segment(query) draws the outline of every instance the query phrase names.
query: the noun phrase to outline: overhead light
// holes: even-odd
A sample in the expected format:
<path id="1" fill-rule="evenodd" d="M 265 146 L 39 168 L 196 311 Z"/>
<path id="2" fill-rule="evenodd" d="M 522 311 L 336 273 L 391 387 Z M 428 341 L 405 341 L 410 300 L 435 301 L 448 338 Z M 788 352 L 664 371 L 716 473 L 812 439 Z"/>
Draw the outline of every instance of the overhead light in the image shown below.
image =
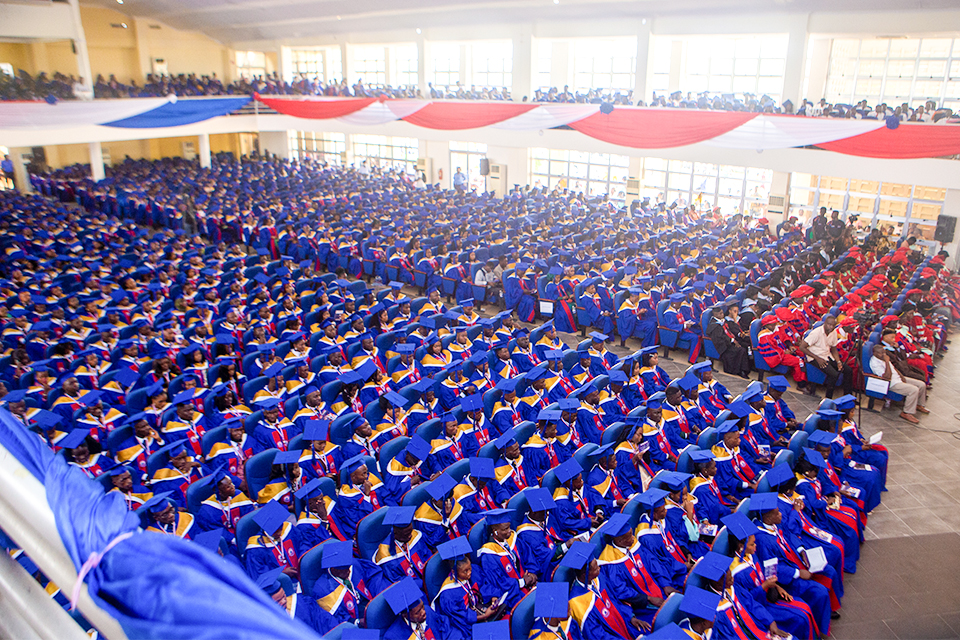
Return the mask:
<path id="1" fill-rule="evenodd" d="M 553 0 L 554 4 L 557 5 L 560 3 L 560 0 Z"/>
<path id="2" fill-rule="evenodd" d="M 643 18 L 642 20 L 642 24 L 645 25 L 647 22 L 646 18 Z"/>
<path id="3" fill-rule="evenodd" d="M 123 3 L 124 5 L 124 0 L 117 0 L 117 3 L 122 5 Z"/>
<path id="4" fill-rule="evenodd" d="M 417 28 L 416 31 L 417 34 L 421 34 L 422 33 L 421 28 Z"/>
<path id="5" fill-rule="evenodd" d="M 341 16 L 337 15 L 339 16 L 336 16 L 336 18 L 338 21 L 342 20 Z"/>
<path id="6" fill-rule="evenodd" d="M 128 27 L 129 26 L 125 23 L 121 23 L 121 26 L 123 29 L 127 29 Z"/>

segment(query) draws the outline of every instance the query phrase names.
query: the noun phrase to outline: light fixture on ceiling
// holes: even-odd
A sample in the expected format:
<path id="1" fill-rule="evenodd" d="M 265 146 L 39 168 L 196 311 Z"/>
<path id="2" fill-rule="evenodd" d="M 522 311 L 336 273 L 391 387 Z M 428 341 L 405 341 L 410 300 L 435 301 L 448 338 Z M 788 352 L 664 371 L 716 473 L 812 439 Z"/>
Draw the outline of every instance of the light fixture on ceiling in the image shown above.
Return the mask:
<path id="1" fill-rule="evenodd" d="M 125 23 L 121 23 L 121 26 L 123 29 L 127 29 L 128 27 L 129 26 Z"/>
<path id="2" fill-rule="evenodd" d="M 645 19 L 644 17 L 641 22 L 644 25 L 646 25 L 647 21 L 646 17 Z"/>
<path id="3" fill-rule="evenodd" d="M 117 2 L 118 4 L 122 5 L 124 4 L 124 0 L 117 0 Z"/>
<path id="4" fill-rule="evenodd" d="M 416 31 L 417 34 L 421 34 L 422 32 L 421 28 L 417 28 Z"/>
<path id="5" fill-rule="evenodd" d="M 342 20 L 341 16 L 337 15 L 339 16 L 336 16 L 336 18 L 338 21 Z"/>
<path id="6" fill-rule="evenodd" d="M 556 6 L 557 5 L 560 3 L 560 0 L 553 0 L 553 2 Z"/>

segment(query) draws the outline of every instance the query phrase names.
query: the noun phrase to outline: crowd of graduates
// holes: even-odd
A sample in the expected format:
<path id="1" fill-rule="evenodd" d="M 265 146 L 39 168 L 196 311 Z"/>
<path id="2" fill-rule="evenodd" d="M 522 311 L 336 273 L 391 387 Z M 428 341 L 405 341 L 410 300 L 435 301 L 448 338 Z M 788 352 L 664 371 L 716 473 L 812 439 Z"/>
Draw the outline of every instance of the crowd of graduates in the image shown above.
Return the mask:
<path id="1" fill-rule="evenodd" d="M 290 614 L 322 634 L 342 624 L 379 629 L 385 639 L 478 637 L 613 638 L 713 638 L 826 637 L 841 608 L 845 573 L 855 573 L 868 516 L 884 491 L 888 453 L 858 431 L 855 395 L 824 400 L 816 414 L 800 420 L 783 398 L 791 383 L 780 375 L 752 382 L 737 396 L 715 378 L 712 362 L 698 360 L 702 312 L 718 307 L 734 317 L 719 332 L 737 332 L 736 310 L 777 319 L 777 333 L 789 338 L 793 321 L 817 319 L 866 272 L 877 272 L 860 305 L 881 308 L 915 260 L 909 248 L 882 258 L 869 250 L 848 252 L 839 273 L 822 273 L 829 258 L 790 227 L 777 239 L 764 228 L 698 218 L 695 212 L 629 207 L 530 192 L 506 198 L 424 189 L 354 172 L 272 160 L 219 158 L 210 171 L 182 162 L 127 163 L 99 185 L 62 175 L 34 180 L 46 197 L 0 193 L 0 224 L 3 362 L 0 403 L 22 424 L 136 511 L 145 530 L 193 540 L 239 565 Z M 675 380 L 658 365 L 658 336 L 669 330 L 690 339 L 690 366 Z M 931 266 L 923 297 L 949 308 L 954 282 Z M 502 297 L 475 283 L 486 262 L 504 265 Z M 180 197 L 189 191 L 204 237 L 184 232 Z M 578 330 L 578 312 L 596 329 L 580 344 L 567 345 L 559 334 Z M 606 348 L 614 331 L 640 348 L 624 358 Z M 542 301 L 554 302 L 552 321 L 535 323 Z M 931 327 L 903 316 L 906 334 Z M 752 349 L 735 333 L 723 349 Z M 481 317 L 478 306 L 500 304 L 507 310 Z M 770 311 L 787 290 L 792 304 Z M 548 282 L 541 297 L 534 273 Z M 659 301 L 670 304 L 658 323 Z M 825 282 L 801 286 L 816 274 Z"/>

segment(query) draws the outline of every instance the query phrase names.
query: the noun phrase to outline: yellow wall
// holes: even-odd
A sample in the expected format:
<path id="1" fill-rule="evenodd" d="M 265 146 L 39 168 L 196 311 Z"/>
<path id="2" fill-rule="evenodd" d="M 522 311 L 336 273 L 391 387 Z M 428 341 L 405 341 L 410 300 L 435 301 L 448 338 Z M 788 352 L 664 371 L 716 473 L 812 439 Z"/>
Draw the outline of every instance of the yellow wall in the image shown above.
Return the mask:
<path id="1" fill-rule="evenodd" d="M 15 43 L 0 42 L 0 62 L 10 63 L 14 68 L 15 72 L 22 69 L 33 75 L 44 71 L 51 75 L 56 72 L 74 76 L 77 72 L 76 57 L 73 53 L 70 41 Z"/>
<path id="2" fill-rule="evenodd" d="M 227 134 L 214 134 L 210 135 L 210 139 L 211 153 L 232 152 L 236 158 L 240 156 L 240 134 L 236 133 L 231 133 Z"/>
<path id="3" fill-rule="evenodd" d="M 132 19 L 116 11 L 97 7 L 81 7 L 81 18 L 86 38 L 92 73 L 95 78 L 102 74 L 106 79 L 112 72 L 119 81 L 125 83 L 134 78 L 140 79 L 136 32 Z M 112 24 L 126 24 L 127 28 L 112 27 Z"/>

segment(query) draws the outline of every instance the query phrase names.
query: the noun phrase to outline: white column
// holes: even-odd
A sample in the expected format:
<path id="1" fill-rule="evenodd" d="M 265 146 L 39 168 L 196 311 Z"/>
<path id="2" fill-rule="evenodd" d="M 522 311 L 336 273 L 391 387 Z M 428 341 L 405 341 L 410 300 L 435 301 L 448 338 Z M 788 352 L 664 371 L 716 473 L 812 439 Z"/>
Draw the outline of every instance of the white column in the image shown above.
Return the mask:
<path id="1" fill-rule="evenodd" d="M 89 147 L 91 174 L 92 179 L 96 182 L 103 180 L 105 177 L 105 171 L 102 153 L 102 147 L 100 142 L 89 142 Z"/>
<path id="2" fill-rule="evenodd" d="M 807 29 L 808 14 L 797 14 L 793 16 L 788 34 L 788 44 L 785 65 L 783 94 L 781 98 L 781 102 L 789 99 L 797 109 L 803 97 L 802 90 L 807 53 L 807 44 L 809 37 Z"/>
<path id="3" fill-rule="evenodd" d="M 668 94 L 675 91 L 682 90 L 680 79 L 681 78 L 684 54 L 684 42 L 681 40 L 675 40 L 671 42 L 671 60 L 668 87 Z"/>
<path id="4" fill-rule="evenodd" d="M 956 272 L 960 263 L 960 257 L 958 257 L 958 251 L 960 251 L 960 224 L 955 231 L 953 241 L 943 244 L 941 248 L 949 252 L 949 256 L 946 261 L 946 267 Z M 956 218 L 960 217 L 960 189 L 947 189 L 946 191 L 944 204 L 940 215 L 951 216 Z"/>
<path id="5" fill-rule="evenodd" d="M 29 175 L 24 163 L 23 156 L 24 152 L 29 152 L 29 148 L 9 148 L 9 154 L 13 167 L 15 188 L 22 194 L 27 194 L 32 193 L 32 186 L 29 179 Z"/>
<path id="6" fill-rule="evenodd" d="M 426 99 L 430 97 L 428 88 L 427 71 L 428 48 L 425 37 L 421 34 L 418 34 L 415 40 L 417 49 L 418 71 L 418 86 L 421 96 Z"/>
<path id="7" fill-rule="evenodd" d="M 211 156 L 210 139 L 208 133 L 201 133 L 199 136 L 199 145 L 198 149 L 199 153 L 199 161 L 202 168 L 211 168 Z"/>
<path id="8" fill-rule="evenodd" d="M 75 35 L 73 42 L 76 51 L 77 61 L 79 74 L 91 88 L 95 85 L 91 68 L 85 35 L 80 14 L 79 0 L 69 0 L 72 11 Z"/>
<path id="9" fill-rule="evenodd" d="M 809 67 L 805 70 L 806 82 L 802 89 L 801 99 L 805 98 L 814 103 L 826 96 L 826 89 L 830 60 L 830 52 L 832 44 L 832 39 L 826 38 L 813 38 L 809 44 Z"/>
<path id="10" fill-rule="evenodd" d="M 564 86 L 572 84 L 573 74 L 573 68 L 570 63 L 573 44 L 567 41 L 554 40 L 551 44 L 550 86 L 562 91 Z"/>
<path id="11" fill-rule="evenodd" d="M 511 96 L 514 102 L 521 102 L 525 95 L 528 100 L 532 99 L 533 93 L 534 52 L 533 47 L 532 27 L 528 24 L 523 24 L 520 29 L 521 33 L 513 38 L 513 62 Z"/>
<path id="12" fill-rule="evenodd" d="M 643 100 L 645 104 L 649 103 L 649 92 L 647 88 L 650 75 L 652 61 L 651 19 L 642 19 L 638 29 L 634 89 L 632 103 L 636 104 L 638 100 Z"/>
<path id="13" fill-rule="evenodd" d="M 342 74 L 342 79 L 346 80 L 348 87 L 354 83 L 352 83 L 349 75 L 350 59 L 349 55 L 350 53 L 348 45 L 345 43 L 341 43 L 340 48 L 341 52 Z"/>

